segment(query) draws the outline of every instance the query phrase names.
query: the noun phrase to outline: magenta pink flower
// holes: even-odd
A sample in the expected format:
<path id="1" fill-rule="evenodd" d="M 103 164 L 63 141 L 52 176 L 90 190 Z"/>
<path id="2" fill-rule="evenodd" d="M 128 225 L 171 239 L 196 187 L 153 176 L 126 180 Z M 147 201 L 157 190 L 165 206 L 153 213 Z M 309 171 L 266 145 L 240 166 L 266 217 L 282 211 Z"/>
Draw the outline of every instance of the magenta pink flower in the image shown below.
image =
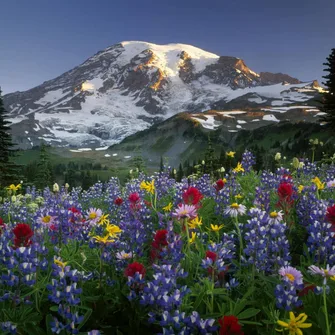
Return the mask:
<path id="1" fill-rule="evenodd" d="M 186 218 L 193 219 L 197 217 L 197 210 L 195 206 L 194 205 L 180 204 L 176 210 L 171 214 L 179 220 L 183 218 Z"/>

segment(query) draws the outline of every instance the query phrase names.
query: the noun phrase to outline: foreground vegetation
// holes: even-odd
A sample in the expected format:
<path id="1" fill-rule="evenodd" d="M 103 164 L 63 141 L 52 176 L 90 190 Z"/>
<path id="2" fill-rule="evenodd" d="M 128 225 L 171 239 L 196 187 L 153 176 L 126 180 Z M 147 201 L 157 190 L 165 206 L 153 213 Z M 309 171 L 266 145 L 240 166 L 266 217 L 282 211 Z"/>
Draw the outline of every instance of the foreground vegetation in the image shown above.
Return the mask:
<path id="1" fill-rule="evenodd" d="M 276 155 L 277 172 L 262 171 L 257 174 L 252 168 L 255 162 L 253 154 L 247 150 L 228 172 L 223 168 L 218 171 L 219 178 L 213 179 L 202 171 L 176 183 L 168 167 L 150 177 L 134 171 L 130 180 L 123 187 L 115 177 L 104 183 L 97 183 L 85 191 L 55 184 L 52 189 L 37 190 L 24 184 L 10 185 L 0 207 L 0 323 L 3 334 L 175 334 L 275 334 L 280 331 L 289 334 L 334 334 L 335 298 L 335 165 L 314 163 L 295 159 L 283 167 L 281 153 Z M 227 159 L 237 158 L 235 152 L 226 152 Z"/>

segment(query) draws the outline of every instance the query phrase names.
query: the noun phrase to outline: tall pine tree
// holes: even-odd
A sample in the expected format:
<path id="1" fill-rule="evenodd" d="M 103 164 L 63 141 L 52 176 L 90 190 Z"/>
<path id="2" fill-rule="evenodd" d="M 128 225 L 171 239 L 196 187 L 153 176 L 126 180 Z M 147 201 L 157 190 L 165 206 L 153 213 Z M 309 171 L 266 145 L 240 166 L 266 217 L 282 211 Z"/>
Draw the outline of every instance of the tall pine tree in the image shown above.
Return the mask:
<path id="1" fill-rule="evenodd" d="M 327 58 L 327 62 L 322 64 L 326 66 L 325 71 L 330 73 L 322 78 L 326 79 L 326 81 L 322 83 L 326 86 L 327 93 L 326 91 L 323 95 L 323 104 L 321 108 L 322 112 L 327 113 L 323 118 L 323 120 L 329 123 L 334 129 L 335 123 L 335 48 L 333 48 L 331 54 Z"/>
<path id="2" fill-rule="evenodd" d="M 51 187 L 54 182 L 53 175 L 52 166 L 51 166 L 49 154 L 47 150 L 47 146 L 46 146 L 43 141 L 40 148 L 40 154 L 39 159 L 37 164 L 38 170 L 35 181 L 35 185 L 40 189 L 44 189 L 46 186 Z"/>
<path id="3" fill-rule="evenodd" d="M 10 122 L 6 120 L 7 113 L 4 107 L 0 88 L 0 189 L 12 183 L 19 183 L 21 178 L 19 174 L 19 167 L 11 160 L 17 150 L 14 149 L 14 145 L 10 132 Z"/>

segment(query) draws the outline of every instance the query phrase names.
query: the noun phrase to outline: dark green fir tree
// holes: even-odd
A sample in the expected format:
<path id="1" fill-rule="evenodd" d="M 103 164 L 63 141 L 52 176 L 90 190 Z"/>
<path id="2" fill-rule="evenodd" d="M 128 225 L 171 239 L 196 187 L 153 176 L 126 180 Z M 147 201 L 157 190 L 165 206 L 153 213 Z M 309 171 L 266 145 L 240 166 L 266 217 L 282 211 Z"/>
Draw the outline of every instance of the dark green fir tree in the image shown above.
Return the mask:
<path id="1" fill-rule="evenodd" d="M 43 141 L 40 148 L 39 159 L 37 163 L 37 169 L 38 169 L 35 181 L 36 188 L 43 189 L 46 187 L 50 187 L 51 188 L 54 182 L 52 166 L 51 165 L 50 158 L 47 146 L 46 146 Z"/>
<path id="2" fill-rule="evenodd" d="M 323 120 L 327 122 L 332 128 L 335 133 L 335 48 L 333 48 L 330 55 L 326 58 L 327 62 L 322 64 L 327 67 L 323 70 L 329 73 L 323 77 L 326 81 L 322 83 L 325 85 L 326 92 L 323 95 L 321 111 L 325 113 Z"/>
<path id="3" fill-rule="evenodd" d="M 13 183 L 18 184 L 22 178 L 19 167 L 13 162 L 13 158 L 17 152 L 14 148 L 14 144 L 12 141 L 12 137 L 10 131 L 10 122 L 6 120 L 7 113 L 4 107 L 0 88 L 0 188 L 3 188 Z"/>

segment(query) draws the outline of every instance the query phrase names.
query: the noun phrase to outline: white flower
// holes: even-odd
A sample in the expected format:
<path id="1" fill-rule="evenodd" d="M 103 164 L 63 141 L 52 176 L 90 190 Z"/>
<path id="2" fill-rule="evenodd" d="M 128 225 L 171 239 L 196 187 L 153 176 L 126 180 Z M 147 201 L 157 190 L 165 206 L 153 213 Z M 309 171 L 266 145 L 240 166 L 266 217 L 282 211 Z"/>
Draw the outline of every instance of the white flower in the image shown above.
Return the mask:
<path id="1" fill-rule="evenodd" d="M 59 192 L 59 186 L 56 182 L 53 186 L 53 192 Z"/>
<path id="2" fill-rule="evenodd" d="M 305 166 L 305 163 L 303 162 L 299 162 L 299 164 L 298 168 L 301 169 Z"/>
<path id="3" fill-rule="evenodd" d="M 202 161 L 202 165 L 205 165 L 205 161 L 203 159 Z"/>
<path id="4" fill-rule="evenodd" d="M 269 222 L 270 224 L 274 224 L 279 223 L 283 220 L 283 213 L 281 210 L 278 212 L 274 211 L 269 214 L 270 217 Z"/>
<path id="5" fill-rule="evenodd" d="M 221 167 L 220 170 L 221 173 L 224 173 L 225 172 L 225 168 L 223 167 Z"/>
<path id="6" fill-rule="evenodd" d="M 275 154 L 275 158 L 273 158 L 277 161 L 279 161 L 281 158 L 281 154 L 282 153 L 278 152 Z"/>
<path id="7" fill-rule="evenodd" d="M 12 203 L 13 202 L 16 202 L 17 199 L 15 195 L 14 194 L 11 198 Z"/>
<path id="8" fill-rule="evenodd" d="M 119 260 L 123 260 L 132 258 L 133 257 L 132 252 L 127 253 L 124 251 L 120 251 L 122 252 L 117 252 L 116 254 L 116 258 Z"/>
<path id="9" fill-rule="evenodd" d="M 234 203 L 232 204 L 224 210 L 224 214 L 228 215 L 232 217 L 237 217 L 238 215 L 242 215 L 246 213 L 246 206 L 236 203 Z"/>
<path id="10" fill-rule="evenodd" d="M 131 175 L 133 172 L 132 168 L 129 172 Z"/>
<path id="11" fill-rule="evenodd" d="M 67 189 L 70 187 L 68 183 L 66 183 L 65 186 L 66 190 Z"/>

